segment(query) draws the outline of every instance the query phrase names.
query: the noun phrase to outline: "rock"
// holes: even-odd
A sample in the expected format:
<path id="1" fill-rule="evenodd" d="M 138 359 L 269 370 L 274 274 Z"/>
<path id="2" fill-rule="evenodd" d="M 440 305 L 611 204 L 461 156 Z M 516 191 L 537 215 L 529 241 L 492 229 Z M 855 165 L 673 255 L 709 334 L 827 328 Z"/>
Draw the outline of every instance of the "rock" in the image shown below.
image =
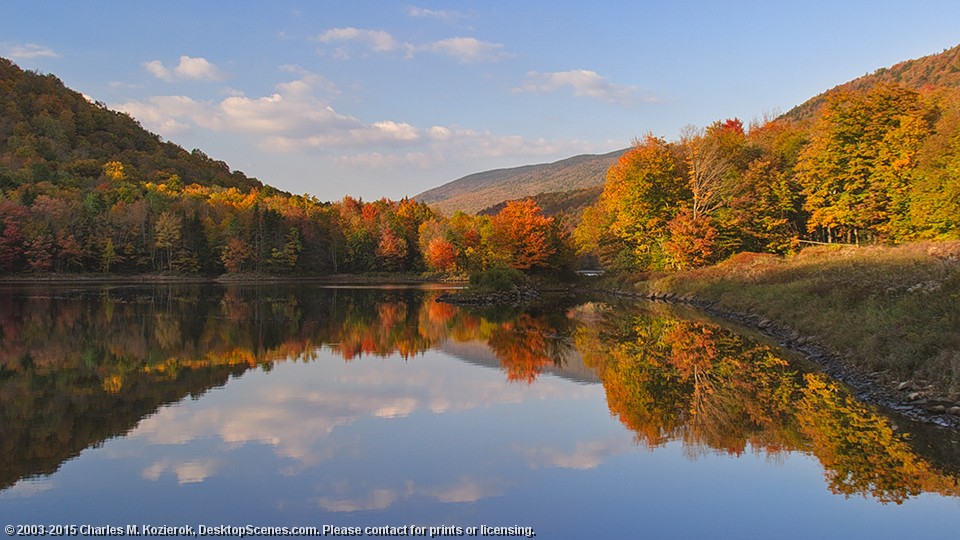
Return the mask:
<path id="1" fill-rule="evenodd" d="M 952 415 L 959 416 L 960 416 L 960 406 L 953 406 L 946 410 L 947 413 Z"/>
<path id="2" fill-rule="evenodd" d="M 757 326 L 761 329 L 765 329 L 771 326 L 772 322 L 770 320 L 766 319 L 761 319 Z"/>
<path id="3" fill-rule="evenodd" d="M 940 414 L 946 412 L 946 407 L 942 405 L 933 405 L 935 406 L 928 407 L 927 410 L 932 413 L 936 414 Z"/>
<path id="4" fill-rule="evenodd" d="M 913 402 L 922 399 L 924 395 L 922 392 L 918 392 L 914 391 L 916 392 L 912 392 L 906 396 L 907 401 Z"/>
<path id="5" fill-rule="evenodd" d="M 903 391 L 910 390 L 914 389 L 914 382 L 912 381 L 905 381 L 900 383 L 897 387 L 898 392 L 899 391 Z"/>

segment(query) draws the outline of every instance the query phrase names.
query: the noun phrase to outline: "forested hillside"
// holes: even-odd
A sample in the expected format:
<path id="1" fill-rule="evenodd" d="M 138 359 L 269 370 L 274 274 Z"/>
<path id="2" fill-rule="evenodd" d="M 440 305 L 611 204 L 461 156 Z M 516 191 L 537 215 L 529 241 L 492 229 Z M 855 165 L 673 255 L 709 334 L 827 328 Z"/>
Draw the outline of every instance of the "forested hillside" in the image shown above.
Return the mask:
<path id="1" fill-rule="evenodd" d="M 312 275 L 337 272 L 408 271 L 466 272 L 502 264 L 524 269 L 558 267 L 561 237 L 552 220 L 534 208 L 518 204 L 493 217 L 458 214 L 447 220 L 421 202 L 380 200 L 369 202 L 349 198 L 328 204 L 309 196 L 293 196 L 262 184 L 197 151 L 189 152 L 143 129 L 133 118 L 106 108 L 65 87 L 56 77 L 22 70 L 8 60 L 0 59 L 0 254 L 0 274 L 84 273 L 214 275 L 224 273 L 267 273 Z M 536 253 L 525 253 L 525 246 L 534 246 Z"/>
<path id="2" fill-rule="evenodd" d="M 110 110 L 100 103 L 92 103 L 79 93 L 66 88 L 56 76 L 25 72 L 8 60 L 0 58 L 0 139 L 4 144 L 0 145 L 0 189 L 9 190 L 42 183 L 64 188 L 91 188 L 103 179 L 105 162 L 114 161 L 123 164 L 123 181 L 129 190 L 144 182 L 213 185 L 237 188 L 244 192 L 262 187 L 260 182 L 228 167 L 224 162 L 211 159 L 198 149 L 190 152 L 147 131 L 128 115 Z"/>
<path id="3" fill-rule="evenodd" d="M 821 105 L 809 104 L 810 119 L 794 114 L 746 127 L 737 119 L 715 122 L 704 129 L 688 128 L 678 142 L 647 134 L 610 169 L 600 201 L 586 210 L 574 236 L 580 253 L 596 255 L 606 267 L 635 271 L 703 266 L 743 251 L 783 253 L 797 250 L 804 242 L 863 244 L 960 237 L 960 89 L 953 85 L 924 84 L 922 78 L 909 77 L 909 86 L 878 76 L 825 93 Z M 956 48 L 937 56 L 926 58 L 903 73 L 928 72 L 938 81 L 956 81 L 944 71 L 956 72 Z"/>
<path id="4" fill-rule="evenodd" d="M 901 62 L 887 68 L 882 68 L 827 91 L 799 105 L 784 115 L 786 119 L 797 120 L 811 119 L 823 105 L 830 94 L 843 91 L 865 91 L 881 83 L 897 84 L 909 89 L 929 91 L 934 88 L 960 88 L 960 44 L 941 53 Z"/>
<path id="5" fill-rule="evenodd" d="M 563 220 L 564 226 L 572 229 L 576 224 L 580 222 L 585 209 L 597 202 L 603 190 L 603 185 L 580 189 L 555 192 L 540 193 L 529 198 L 540 208 L 545 215 L 554 217 Z M 476 213 L 483 215 L 494 215 L 501 211 L 510 202 L 516 202 L 523 199 L 511 199 L 483 209 Z"/>

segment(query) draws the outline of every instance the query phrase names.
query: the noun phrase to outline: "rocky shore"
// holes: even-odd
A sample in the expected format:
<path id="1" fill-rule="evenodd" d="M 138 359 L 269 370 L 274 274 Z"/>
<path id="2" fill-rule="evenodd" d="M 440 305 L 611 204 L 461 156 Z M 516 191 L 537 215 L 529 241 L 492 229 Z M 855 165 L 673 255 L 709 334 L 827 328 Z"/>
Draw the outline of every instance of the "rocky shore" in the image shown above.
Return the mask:
<path id="1" fill-rule="evenodd" d="M 535 289 L 523 286 L 501 291 L 477 291 L 468 289 L 439 295 L 434 301 L 463 306 L 472 306 L 483 307 L 503 305 L 513 306 L 528 303 L 540 297 L 540 292 Z"/>

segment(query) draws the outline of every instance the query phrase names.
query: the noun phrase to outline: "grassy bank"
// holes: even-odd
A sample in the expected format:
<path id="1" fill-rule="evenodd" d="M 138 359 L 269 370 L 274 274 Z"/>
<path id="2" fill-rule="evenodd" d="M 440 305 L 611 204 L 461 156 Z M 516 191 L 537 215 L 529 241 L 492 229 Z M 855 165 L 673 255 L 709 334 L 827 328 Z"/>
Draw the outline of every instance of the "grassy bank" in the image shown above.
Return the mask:
<path id="1" fill-rule="evenodd" d="M 908 401 L 926 400 L 956 402 L 960 397 L 960 242 L 930 242 L 891 247 L 810 247 L 791 257 L 745 253 L 712 267 L 674 274 L 637 283 L 637 293 L 687 295 L 714 305 L 720 311 L 755 315 L 764 327 L 768 320 L 790 327 L 803 342 L 816 343 L 838 355 L 847 365 L 864 374 L 872 374 L 878 383 L 901 394 L 912 393 Z"/>

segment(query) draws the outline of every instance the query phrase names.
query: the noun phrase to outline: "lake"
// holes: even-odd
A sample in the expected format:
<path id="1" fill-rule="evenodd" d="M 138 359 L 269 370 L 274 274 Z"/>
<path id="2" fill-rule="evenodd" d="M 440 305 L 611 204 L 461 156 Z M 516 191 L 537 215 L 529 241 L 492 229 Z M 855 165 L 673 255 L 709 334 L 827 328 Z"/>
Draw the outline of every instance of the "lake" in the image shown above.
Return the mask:
<path id="1" fill-rule="evenodd" d="M 858 402 L 844 387 L 763 338 L 693 311 L 663 304 L 566 297 L 551 298 L 529 308 L 465 309 L 433 301 L 440 291 L 432 288 L 351 288 L 297 285 L 21 285 L 0 287 L 0 521 L 17 535 L 98 537 L 111 532 L 163 533 L 182 526 L 181 536 L 262 532 L 259 527 L 315 527 L 328 536 L 477 536 L 563 538 L 949 538 L 960 530 L 960 439 L 956 432 L 916 424 Z"/>

